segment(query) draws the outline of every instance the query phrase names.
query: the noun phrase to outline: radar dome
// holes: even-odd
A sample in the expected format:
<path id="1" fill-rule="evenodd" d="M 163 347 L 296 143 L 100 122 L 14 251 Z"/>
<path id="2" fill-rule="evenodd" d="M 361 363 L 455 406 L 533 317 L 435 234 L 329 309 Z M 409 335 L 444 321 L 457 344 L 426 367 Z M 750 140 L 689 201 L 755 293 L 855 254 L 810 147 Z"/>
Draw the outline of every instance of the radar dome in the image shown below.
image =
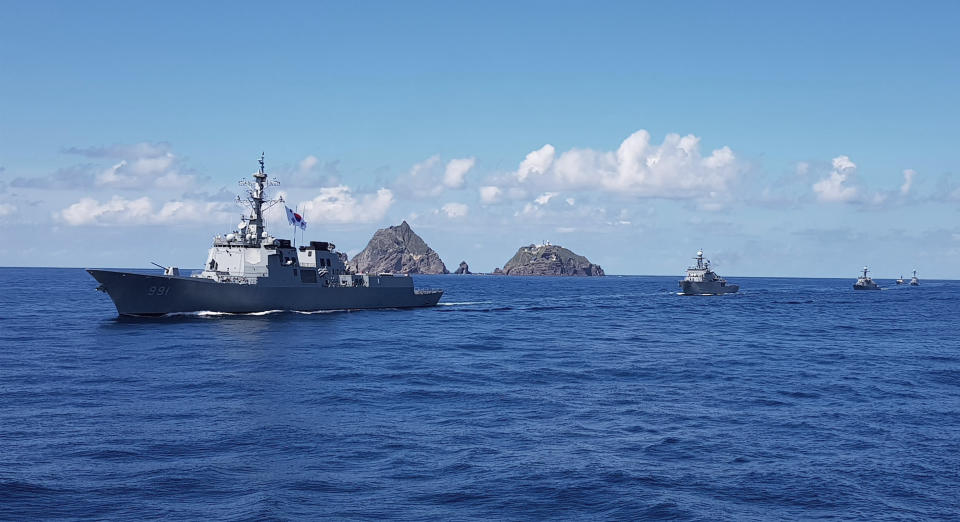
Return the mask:
<path id="1" fill-rule="evenodd" d="M 236 235 L 232 233 L 226 235 L 225 239 L 229 242 L 229 241 L 233 241 L 236 237 Z"/>

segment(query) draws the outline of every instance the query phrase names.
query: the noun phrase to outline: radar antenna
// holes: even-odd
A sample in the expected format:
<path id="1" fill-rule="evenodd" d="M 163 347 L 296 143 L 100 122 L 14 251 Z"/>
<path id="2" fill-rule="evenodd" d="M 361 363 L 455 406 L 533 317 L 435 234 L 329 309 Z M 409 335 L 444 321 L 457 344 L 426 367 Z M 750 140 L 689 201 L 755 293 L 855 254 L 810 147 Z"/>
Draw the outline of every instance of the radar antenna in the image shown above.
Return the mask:
<path id="1" fill-rule="evenodd" d="M 268 180 L 265 172 L 264 153 L 262 152 L 258 161 L 259 165 L 259 171 L 253 174 L 254 181 L 242 180 L 238 184 L 246 189 L 246 198 L 237 197 L 236 202 L 242 206 L 250 208 L 251 214 L 246 220 L 249 242 L 255 246 L 259 246 L 265 234 L 265 229 L 263 217 L 263 212 L 284 200 L 282 196 L 275 199 L 264 199 L 266 189 L 279 185 L 279 181 L 275 179 Z"/>

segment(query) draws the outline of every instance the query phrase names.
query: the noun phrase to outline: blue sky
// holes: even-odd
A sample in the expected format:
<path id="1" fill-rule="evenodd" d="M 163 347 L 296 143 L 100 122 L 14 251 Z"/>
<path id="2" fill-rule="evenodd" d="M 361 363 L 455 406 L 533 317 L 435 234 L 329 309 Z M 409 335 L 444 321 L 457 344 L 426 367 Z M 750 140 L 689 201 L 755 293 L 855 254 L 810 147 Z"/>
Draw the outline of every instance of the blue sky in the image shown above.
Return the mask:
<path id="1" fill-rule="evenodd" d="M 960 118 L 960 61 L 956 3 L 812 3 L 786 7 L 764 3 L 489 3 L 249 4 L 221 2 L 155 4 L 22 2 L 5 6 L 5 29 L 0 36 L 0 224 L 10 238 L 0 250 L 0 266 L 145 266 L 151 261 L 199 267 L 211 237 L 236 225 L 240 211 L 229 200 L 238 179 L 254 171 L 260 150 L 288 201 L 305 210 L 312 238 L 332 240 L 347 252 L 359 251 L 377 228 L 408 220 L 451 267 L 465 259 L 477 271 L 503 265 L 520 245 L 548 240 L 582 253 L 614 274 L 680 274 L 694 251 L 703 247 L 724 275 L 854 276 L 865 263 L 882 279 L 917 269 L 926 277 L 952 277 L 951 260 L 960 254 L 960 178 L 954 157 Z"/>

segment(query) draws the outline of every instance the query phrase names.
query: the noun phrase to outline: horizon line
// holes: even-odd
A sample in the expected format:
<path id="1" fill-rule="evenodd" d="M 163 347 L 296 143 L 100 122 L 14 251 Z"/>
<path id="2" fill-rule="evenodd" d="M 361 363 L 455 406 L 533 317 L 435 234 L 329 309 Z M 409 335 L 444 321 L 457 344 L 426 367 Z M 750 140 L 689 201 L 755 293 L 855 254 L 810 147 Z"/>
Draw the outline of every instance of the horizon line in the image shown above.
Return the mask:
<path id="1" fill-rule="evenodd" d="M 85 270 L 89 268 L 96 268 L 112 270 L 160 270 L 155 267 L 97 267 L 87 266 L 83 267 L 71 266 L 16 266 L 0 265 L 0 269 L 68 269 Z M 683 274 L 627 274 L 605 273 L 605 276 L 516 276 L 502 275 L 502 277 L 560 277 L 576 279 L 587 279 L 610 276 L 619 277 L 683 277 Z M 724 278 L 764 278 L 787 279 L 856 279 L 856 276 L 774 276 L 770 275 L 758 276 L 729 275 Z M 425 275 L 429 276 L 442 275 L 458 276 L 465 275 L 484 275 L 495 276 L 493 272 L 474 272 L 470 274 L 455 274 L 451 273 L 445 274 L 401 274 L 405 275 Z M 934 277 L 921 279 L 925 281 L 960 281 L 960 279 L 938 278 Z M 202 267 L 184 268 L 182 270 L 190 270 L 203 271 Z M 874 279 L 886 279 L 897 280 L 896 276 L 880 277 Z"/>

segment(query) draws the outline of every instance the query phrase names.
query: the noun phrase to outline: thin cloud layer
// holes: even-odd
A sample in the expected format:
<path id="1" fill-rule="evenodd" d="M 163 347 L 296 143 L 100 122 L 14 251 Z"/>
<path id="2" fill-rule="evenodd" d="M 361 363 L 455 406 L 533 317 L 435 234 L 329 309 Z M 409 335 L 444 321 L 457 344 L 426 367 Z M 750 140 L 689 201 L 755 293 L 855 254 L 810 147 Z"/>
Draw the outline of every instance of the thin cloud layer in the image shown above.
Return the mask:
<path id="1" fill-rule="evenodd" d="M 432 198 L 439 196 L 448 190 L 462 189 L 466 184 L 467 174 L 474 168 L 476 161 L 474 157 L 453 159 L 444 164 L 439 155 L 434 155 L 421 162 L 414 164 L 407 173 L 396 179 L 392 186 L 397 193 L 405 198 L 418 199 Z"/>
<path id="2" fill-rule="evenodd" d="M 105 147 L 92 147 L 86 148 L 72 147 L 61 150 L 65 154 L 76 155 L 95 160 L 115 160 L 109 164 L 93 161 L 62 168 L 46 176 L 18 177 L 11 181 L 11 185 L 16 187 L 54 190 L 63 189 L 91 189 L 102 188 L 128 190 L 144 189 L 181 190 L 195 186 L 196 177 L 171 150 L 170 144 L 163 142 L 142 142 L 128 145 L 118 144 Z"/>
<path id="3" fill-rule="evenodd" d="M 453 219 L 465 217 L 468 213 L 469 209 L 468 205 L 461 203 L 451 202 L 442 206 L 440 210 L 449 218 Z"/>
<path id="4" fill-rule="evenodd" d="M 62 152 L 66 154 L 78 155 L 90 158 L 112 158 L 116 159 L 135 158 L 153 158 L 166 156 L 171 153 L 171 145 L 166 142 L 141 142 L 132 144 L 116 144 L 108 146 L 96 147 L 70 147 L 62 149 Z"/>
<path id="5" fill-rule="evenodd" d="M 181 173 L 177 165 L 176 157 L 169 153 L 163 156 L 155 157 L 144 157 L 125 159 L 96 175 L 94 183 L 98 186 L 125 189 L 140 189 L 152 186 L 161 189 L 182 189 L 193 185 L 194 176 Z"/>
<path id="6" fill-rule="evenodd" d="M 168 201 L 158 207 L 150 198 L 146 196 L 134 199 L 127 199 L 116 195 L 113 198 L 102 203 L 92 198 L 84 198 L 54 214 L 54 219 L 71 226 L 104 225 L 123 226 L 218 222 L 228 219 L 230 215 L 225 211 L 233 205 L 189 200 Z"/>
<path id="7" fill-rule="evenodd" d="M 299 205 L 307 221 L 341 223 L 375 223 L 381 221 L 394 203 L 394 195 L 390 189 L 382 188 L 372 194 L 354 195 L 349 187 L 341 185 L 334 187 L 325 187 L 320 189 L 320 194 L 313 198 Z"/>
<path id="8" fill-rule="evenodd" d="M 322 161 L 314 155 L 308 155 L 298 162 L 295 167 L 283 167 L 279 170 L 275 170 L 270 173 L 277 176 L 285 187 L 314 187 L 336 185 L 340 184 L 340 160 Z"/>

